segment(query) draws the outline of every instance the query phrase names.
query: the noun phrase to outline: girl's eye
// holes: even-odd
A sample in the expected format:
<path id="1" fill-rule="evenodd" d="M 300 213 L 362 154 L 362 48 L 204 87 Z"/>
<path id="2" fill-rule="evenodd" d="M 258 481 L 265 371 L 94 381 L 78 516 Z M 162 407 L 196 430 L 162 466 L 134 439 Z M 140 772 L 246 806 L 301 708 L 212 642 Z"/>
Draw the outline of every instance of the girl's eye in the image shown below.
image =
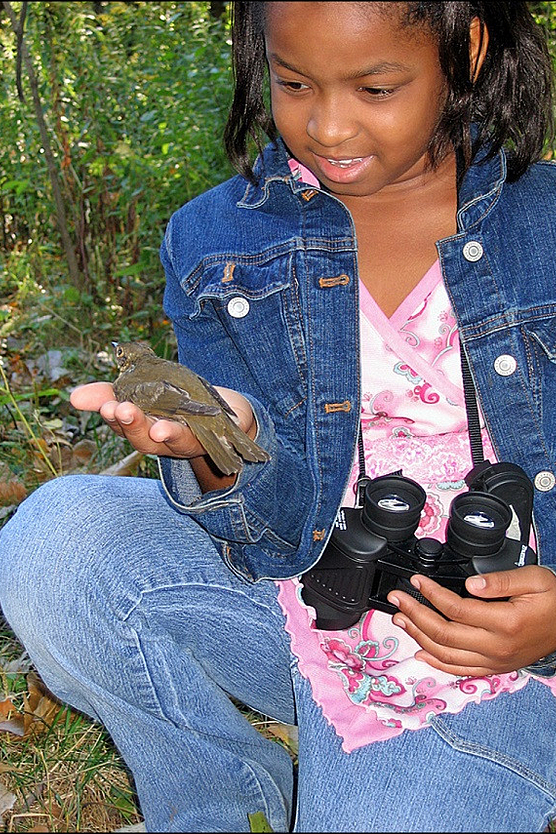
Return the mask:
<path id="1" fill-rule="evenodd" d="M 383 98 L 387 98 L 394 93 L 394 89 L 369 87 L 365 87 L 361 89 L 371 97 L 380 99 Z"/>
<path id="2" fill-rule="evenodd" d="M 296 81 L 278 80 L 277 82 L 279 86 L 283 87 L 283 88 L 292 92 L 300 92 L 308 89 L 307 85 L 303 84 L 302 82 Z"/>

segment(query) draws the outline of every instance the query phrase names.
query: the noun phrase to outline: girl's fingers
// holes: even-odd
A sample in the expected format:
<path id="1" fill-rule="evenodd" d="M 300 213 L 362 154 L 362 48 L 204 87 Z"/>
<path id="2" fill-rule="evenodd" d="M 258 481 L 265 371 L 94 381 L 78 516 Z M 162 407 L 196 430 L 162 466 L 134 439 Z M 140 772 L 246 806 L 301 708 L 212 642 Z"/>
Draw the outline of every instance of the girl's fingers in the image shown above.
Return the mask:
<path id="1" fill-rule="evenodd" d="M 486 583 L 479 582 L 476 590 L 483 590 L 485 595 L 504 592 L 511 597 L 507 600 L 462 598 L 425 577 L 415 576 L 411 580 L 439 611 L 423 605 L 411 596 L 400 591 L 393 591 L 388 598 L 400 607 L 392 621 L 404 629 L 422 648 L 415 656 L 429 663 L 436 668 L 459 675 L 479 675 L 509 672 L 529 665 L 542 657 L 555 651 L 556 643 L 553 622 L 553 613 L 556 607 L 556 579 L 553 573 L 540 566 L 529 566 L 515 570 L 489 575 Z"/>
<path id="2" fill-rule="evenodd" d="M 77 410 L 94 411 L 100 411 L 101 406 L 106 402 L 114 399 L 113 387 L 111 383 L 107 382 L 98 382 L 82 385 L 73 390 L 70 396 L 70 402 Z"/>
<path id="3" fill-rule="evenodd" d="M 107 382 L 98 382 L 80 386 L 71 393 L 70 398 L 71 403 L 76 409 L 97 412 L 116 434 L 127 439 L 136 450 L 148 454 L 187 458 L 199 457 L 207 453 L 186 424 L 171 420 L 156 420 L 148 416 L 140 409 L 130 402 L 118 402 L 115 398 L 112 384 Z M 248 401 L 241 395 L 229 389 L 221 388 L 219 390 L 230 402 L 237 414 L 242 428 L 253 436 L 256 429 L 252 410 Z"/>
<path id="4" fill-rule="evenodd" d="M 485 641 L 489 636 L 489 632 L 483 628 L 447 619 L 437 612 L 411 598 L 406 602 L 405 595 L 399 594 L 400 612 L 394 615 L 393 622 L 402 627 L 425 649 L 450 650 L 464 648 L 469 651 L 483 653 Z"/>
<path id="5" fill-rule="evenodd" d="M 460 624 L 465 626 L 482 627 L 485 623 L 485 601 L 468 597 L 463 598 L 456 593 L 440 585 L 427 577 L 416 575 L 411 578 L 411 583 L 434 607 L 437 611 L 420 604 L 413 596 L 396 591 L 390 593 L 389 599 L 398 599 L 399 603 L 398 607 L 424 628 L 439 629 L 446 625 L 448 620 L 452 625 Z M 504 609 L 500 610 L 500 604 L 492 600 L 488 602 L 488 618 L 496 617 L 504 618 Z"/>
<path id="6" fill-rule="evenodd" d="M 149 430 L 149 435 L 153 442 L 163 445 L 165 451 L 159 453 L 179 457 L 190 458 L 206 454 L 205 450 L 187 426 L 172 420 L 160 420 L 153 423 Z"/>

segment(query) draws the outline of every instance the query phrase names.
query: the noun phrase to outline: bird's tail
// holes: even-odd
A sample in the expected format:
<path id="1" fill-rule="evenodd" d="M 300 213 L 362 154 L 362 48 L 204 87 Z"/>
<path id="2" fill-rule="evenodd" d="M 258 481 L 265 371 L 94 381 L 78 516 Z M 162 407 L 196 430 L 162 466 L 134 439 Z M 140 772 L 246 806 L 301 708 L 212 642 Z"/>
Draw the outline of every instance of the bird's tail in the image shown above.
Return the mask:
<path id="1" fill-rule="evenodd" d="M 263 462 L 269 459 L 270 455 L 256 443 L 231 420 L 227 421 L 225 427 L 204 422 L 202 417 L 192 420 L 189 414 L 187 422 L 193 432 L 215 464 L 222 473 L 229 475 L 239 472 L 243 465 L 243 460 L 254 462 Z"/>

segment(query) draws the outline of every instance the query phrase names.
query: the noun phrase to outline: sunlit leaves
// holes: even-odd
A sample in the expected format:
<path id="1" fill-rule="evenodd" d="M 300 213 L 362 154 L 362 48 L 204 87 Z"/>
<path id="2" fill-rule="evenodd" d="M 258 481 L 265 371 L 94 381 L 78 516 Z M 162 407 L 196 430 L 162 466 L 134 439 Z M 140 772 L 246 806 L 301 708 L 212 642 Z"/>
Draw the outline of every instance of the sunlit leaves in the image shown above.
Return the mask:
<path id="1" fill-rule="evenodd" d="M 157 256 L 162 233 L 169 216 L 180 204 L 231 174 L 220 140 L 231 92 L 229 33 L 225 19 L 213 20 L 208 13 L 208 2 L 101 3 L 45 2 L 29 5 L 25 37 L 37 71 L 40 90 L 80 264 L 95 302 L 108 297 L 121 307 L 120 317 L 129 317 L 150 303 L 159 305 L 164 277 Z M 52 199 L 37 130 L 29 100 L 20 103 L 15 88 L 14 35 L 7 26 L 0 29 L 4 60 L 0 82 L 0 241 L 6 257 L 23 246 L 40 253 L 45 268 L 44 247 L 58 241 Z M 63 283 L 67 269 L 61 256 L 58 263 Z M 132 293 L 126 278 L 135 275 Z"/>

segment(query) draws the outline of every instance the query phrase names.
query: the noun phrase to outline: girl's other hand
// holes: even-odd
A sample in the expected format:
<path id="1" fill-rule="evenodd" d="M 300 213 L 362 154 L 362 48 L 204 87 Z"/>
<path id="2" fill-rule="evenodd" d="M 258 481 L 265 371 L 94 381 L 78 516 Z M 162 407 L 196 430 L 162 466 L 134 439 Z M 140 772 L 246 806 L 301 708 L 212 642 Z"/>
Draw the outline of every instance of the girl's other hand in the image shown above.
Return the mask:
<path id="1" fill-rule="evenodd" d="M 394 615 L 393 622 L 406 630 L 422 648 L 415 656 L 436 668 L 459 676 L 480 676 L 510 672 L 527 666 L 556 650 L 556 576 L 549 570 L 536 564 L 511 570 L 470 577 L 466 580 L 466 588 L 475 597 L 463 598 L 426 577 L 419 575 L 412 577 L 411 582 L 438 610 L 434 611 L 404 592 L 396 590 L 389 595 L 389 600 L 399 607 L 400 611 Z"/>
<path id="2" fill-rule="evenodd" d="M 70 396 L 70 402 L 77 410 L 96 411 L 116 434 L 127 439 L 135 449 L 146 454 L 192 459 L 206 454 L 204 449 L 187 426 L 179 422 L 165 419 L 157 420 L 147 415 L 131 402 L 119 402 L 115 399 L 112 384 L 107 382 L 99 382 L 86 384 L 75 389 Z M 235 391 L 219 387 L 218 391 L 227 400 L 238 416 L 241 428 L 254 438 L 256 427 L 251 407 L 247 400 Z"/>

